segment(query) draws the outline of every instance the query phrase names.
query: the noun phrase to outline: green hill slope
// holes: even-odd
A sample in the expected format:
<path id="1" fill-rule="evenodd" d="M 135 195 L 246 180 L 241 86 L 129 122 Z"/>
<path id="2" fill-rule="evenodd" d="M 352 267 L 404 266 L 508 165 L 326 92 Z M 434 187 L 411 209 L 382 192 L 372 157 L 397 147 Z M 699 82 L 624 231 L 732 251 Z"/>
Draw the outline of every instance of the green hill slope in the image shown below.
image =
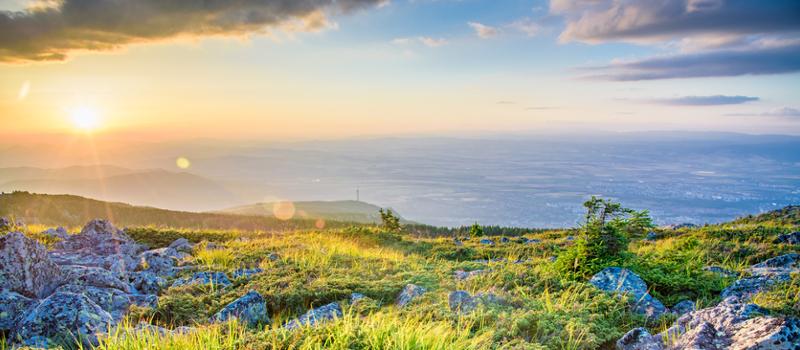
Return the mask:
<path id="1" fill-rule="evenodd" d="M 0 193 L 0 216 L 22 219 L 28 224 L 79 226 L 94 218 L 102 218 L 111 220 L 120 227 L 137 226 L 149 226 L 191 229 L 214 229 L 260 231 L 279 231 L 317 228 L 322 226 L 317 217 L 297 218 L 289 220 L 282 220 L 272 217 L 253 215 L 238 215 L 222 213 L 202 213 L 175 211 L 148 207 L 137 206 L 121 203 L 107 202 L 71 195 L 57 195 L 37 194 L 26 192 Z M 349 226 L 354 223 L 324 219 L 324 227 L 340 227 Z"/>
<path id="2" fill-rule="evenodd" d="M 359 222 L 360 223 L 379 223 L 381 219 L 378 213 L 380 207 L 369 203 L 358 201 L 346 200 L 344 201 L 302 201 L 293 203 L 297 216 L 301 218 L 321 218 L 329 220 Z M 274 217 L 274 207 L 281 204 L 274 202 L 266 202 L 249 205 L 239 206 L 222 210 L 221 213 L 235 214 L 240 215 L 257 215 L 261 216 Z"/>

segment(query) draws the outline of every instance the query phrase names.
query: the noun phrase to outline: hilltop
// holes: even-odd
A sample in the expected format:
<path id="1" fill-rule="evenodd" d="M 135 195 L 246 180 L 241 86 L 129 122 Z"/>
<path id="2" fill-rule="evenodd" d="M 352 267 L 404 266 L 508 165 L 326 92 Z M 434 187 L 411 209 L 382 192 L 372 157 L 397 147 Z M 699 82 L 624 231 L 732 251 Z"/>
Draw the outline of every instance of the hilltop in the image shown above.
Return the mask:
<path id="1" fill-rule="evenodd" d="M 381 219 L 378 212 L 381 207 L 361 201 L 347 200 L 341 201 L 298 201 L 292 202 L 297 217 L 302 218 L 323 218 L 329 220 L 355 222 L 369 224 L 379 223 Z M 274 217 L 274 209 L 276 205 L 281 205 L 281 202 L 266 202 L 240 206 L 222 210 L 218 212 L 232 214 Z M 400 218 L 403 223 L 407 221 Z"/>

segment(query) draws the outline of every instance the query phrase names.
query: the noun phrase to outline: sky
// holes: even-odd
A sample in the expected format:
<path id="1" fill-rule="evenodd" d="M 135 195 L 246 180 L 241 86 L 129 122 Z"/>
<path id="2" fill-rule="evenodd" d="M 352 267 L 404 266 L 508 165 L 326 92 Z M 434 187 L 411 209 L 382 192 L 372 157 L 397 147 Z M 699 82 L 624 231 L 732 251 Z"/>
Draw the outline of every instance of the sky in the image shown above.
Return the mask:
<path id="1" fill-rule="evenodd" d="M 673 130 L 800 134 L 800 5 L 799 1 L 713 0 L 553 0 L 549 1 L 495 0 L 292 0 L 184 1 L 142 0 L 0 0 L 0 134 L 25 135 L 64 133 L 130 134 L 155 139 L 195 138 L 286 140 L 391 135 L 475 135 L 501 133 Z"/>

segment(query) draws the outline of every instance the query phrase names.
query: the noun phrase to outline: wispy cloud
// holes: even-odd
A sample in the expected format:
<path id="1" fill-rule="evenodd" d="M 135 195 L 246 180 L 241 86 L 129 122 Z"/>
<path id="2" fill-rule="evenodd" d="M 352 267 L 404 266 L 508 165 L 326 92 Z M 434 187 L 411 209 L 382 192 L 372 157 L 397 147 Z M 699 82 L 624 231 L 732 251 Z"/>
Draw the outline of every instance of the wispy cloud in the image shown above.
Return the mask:
<path id="1" fill-rule="evenodd" d="M 726 105 L 730 105 L 741 104 L 754 101 L 759 101 L 758 97 L 735 95 L 737 96 L 715 95 L 710 96 L 688 96 L 672 98 L 646 100 L 646 102 L 668 105 L 683 106 L 703 106 Z"/>
<path id="2" fill-rule="evenodd" d="M 653 57 L 636 60 L 614 62 L 608 65 L 587 68 L 587 70 L 593 72 L 584 78 L 617 81 L 629 81 L 663 79 L 680 78 L 713 77 L 790 73 L 800 71 L 800 44 L 786 47 L 768 48 L 753 50 L 729 50 L 681 54 Z"/>
<path id="3" fill-rule="evenodd" d="M 726 114 L 726 116 L 755 116 L 778 117 L 800 117 L 800 109 L 788 107 L 782 107 L 770 111 L 759 113 L 734 113 Z"/>
<path id="4" fill-rule="evenodd" d="M 507 26 L 522 33 L 530 37 L 536 36 L 540 33 L 541 29 L 540 25 L 528 18 L 518 20 L 511 23 Z"/>
<path id="5" fill-rule="evenodd" d="M 468 24 L 475 32 L 480 38 L 484 39 L 488 39 L 496 36 L 501 32 L 498 28 L 480 23 L 476 22 L 468 22 Z"/>
<path id="6" fill-rule="evenodd" d="M 233 36 L 262 33 L 272 28 L 280 28 L 290 31 L 315 31 L 333 26 L 327 19 L 327 13 L 347 13 L 360 9 L 385 3 L 386 0 L 337 0 L 270 1 L 260 0 L 209 1 L 117 0 L 74 0 L 42 1 L 36 3 L 46 3 L 50 6 L 33 6 L 23 11 L 13 12 L 0 12 L 0 60 L 6 62 L 47 61 L 62 60 L 75 51 L 99 51 L 117 49 L 126 45 L 184 37 Z"/>
<path id="7" fill-rule="evenodd" d="M 429 47 L 439 47 L 447 44 L 448 42 L 446 39 L 442 38 L 422 37 L 418 37 L 419 41 L 423 43 L 425 45 Z"/>

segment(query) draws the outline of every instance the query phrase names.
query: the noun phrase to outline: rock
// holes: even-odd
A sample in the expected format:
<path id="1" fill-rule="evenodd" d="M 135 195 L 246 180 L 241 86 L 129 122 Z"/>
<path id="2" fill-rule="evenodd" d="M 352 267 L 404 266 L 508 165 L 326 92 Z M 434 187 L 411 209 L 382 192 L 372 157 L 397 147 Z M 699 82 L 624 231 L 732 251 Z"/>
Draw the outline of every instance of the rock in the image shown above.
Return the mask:
<path id="1" fill-rule="evenodd" d="M 353 304 L 354 304 L 366 298 L 367 297 L 363 294 L 354 292 L 355 293 L 351 293 L 350 299 L 350 303 Z"/>
<path id="2" fill-rule="evenodd" d="M 664 346 L 660 340 L 660 338 L 652 336 L 645 328 L 642 327 L 636 328 L 628 332 L 616 342 L 616 350 L 660 350 L 664 349 Z"/>
<path id="3" fill-rule="evenodd" d="M 4 217 L 0 217 L 0 232 L 6 232 L 12 229 L 13 229 L 13 225 L 11 221 L 8 218 Z"/>
<path id="4" fill-rule="evenodd" d="M 574 236 L 570 235 L 566 237 L 565 240 L 568 241 L 574 241 L 575 237 L 574 239 Z"/>
<path id="5" fill-rule="evenodd" d="M 486 272 L 485 270 L 479 270 L 469 271 L 467 272 L 463 270 L 457 270 L 454 274 L 454 278 L 457 280 L 464 280 L 477 276 Z"/>
<path id="6" fill-rule="evenodd" d="M 792 269 L 800 267 L 798 265 L 800 262 L 800 254 L 796 253 L 791 253 L 769 259 L 757 264 L 754 264 L 750 269 L 766 269 L 770 268 L 787 269 Z"/>
<path id="7" fill-rule="evenodd" d="M 172 334 L 171 330 L 158 326 L 150 324 L 143 322 L 139 322 L 134 328 L 134 332 L 139 333 L 145 335 L 149 335 L 166 336 Z"/>
<path id="8" fill-rule="evenodd" d="M 13 232 L 0 237 L 0 287 L 10 290 L 31 298 L 42 298 L 51 294 L 54 289 L 64 282 L 61 269 L 49 259 L 46 248 L 38 242 L 29 238 L 18 232 Z"/>
<path id="9" fill-rule="evenodd" d="M 396 300 L 396 305 L 400 307 L 404 307 L 418 297 L 425 293 L 426 289 L 422 287 L 411 284 L 407 284 L 398 296 Z"/>
<path id="10" fill-rule="evenodd" d="M 474 260 L 471 262 L 483 264 L 496 263 L 506 262 L 506 259 L 504 258 L 494 258 L 490 259 L 480 259 Z"/>
<path id="11" fill-rule="evenodd" d="M 249 326 L 253 327 L 270 323 L 264 298 L 258 292 L 250 290 L 248 293 L 226 306 L 212 317 L 212 321 L 219 322 L 224 322 L 231 318 L 237 318 Z"/>
<path id="12" fill-rule="evenodd" d="M 167 282 L 165 278 L 160 277 L 149 271 L 143 271 L 132 274 L 131 283 L 139 292 L 146 294 L 158 294 L 161 290 L 167 286 Z"/>
<path id="13" fill-rule="evenodd" d="M 654 241 L 658 239 L 658 235 L 655 232 L 651 231 L 649 232 L 648 232 L 645 238 L 646 240 L 650 241 Z"/>
<path id="14" fill-rule="evenodd" d="M 66 230 L 62 227 L 57 227 L 59 228 L 50 228 L 42 232 L 43 235 L 45 235 L 63 240 L 68 238 L 70 236 L 69 235 Z"/>
<path id="15" fill-rule="evenodd" d="M 800 244 L 800 231 L 799 231 L 788 234 L 785 234 L 781 235 L 774 240 L 773 243 L 778 244 L 783 244 L 796 245 Z"/>
<path id="16" fill-rule="evenodd" d="M 253 268 L 249 269 L 244 268 L 233 271 L 232 278 L 236 279 L 243 278 L 248 279 L 252 277 L 252 276 L 263 272 L 263 269 L 259 268 Z"/>
<path id="17" fill-rule="evenodd" d="M 0 332 L 6 332 L 14 329 L 17 322 L 26 312 L 24 312 L 36 302 L 32 299 L 28 298 L 15 292 L 3 290 L 4 291 L 0 291 Z"/>
<path id="18" fill-rule="evenodd" d="M 731 285 L 723 290 L 721 294 L 721 298 L 734 297 L 742 299 L 748 299 L 759 292 L 767 290 L 776 283 L 785 282 L 790 280 L 789 274 L 778 274 L 776 275 L 757 275 L 744 278 L 737 280 Z"/>
<path id="19" fill-rule="evenodd" d="M 128 236 L 122 231 L 113 226 L 109 221 L 96 219 L 86 224 L 79 234 L 71 235 L 66 239 L 56 244 L 56 249 L 71 251 L 80 251 L 91 252 L 100 255 L 123 254 L 134 256 L 143 250 L 143 246 L 137 244 Z"/>
<path id="20" fill-rule="evenodd" d="M 500 240 L 501 243 L 506 243 L 510 242 L 510 239 L 506 237 L 502 237 Z"/>
<path id="21" fill-rule="evenodd" d="M 679 316 L 695 310 L 696 308 L 695 302 L 688 300 L 683 300 L 674 305 L 671 309 L 671 312 Z"/>
<path id="22" fill-rule="evenodd" d="M 759 318 L 750 319 L 738 325 L 738 329 L 731 338 L 732 342 L 731 349 L 779 349 L 794 350 L 800 347 L 800 319 L 792 318 L 758 317 Z"/>
<path id="23" fill-rule="evenodd" d="M 616 267 L 609 267 L 594 275 L 589 282 L 593 285 L 602 290 L 620 295 L 626 295 L 630 297 L 635 312 L 646 316 L 649 318 L 657 318 L 668 310 L 661 302 L 650 295 L 646 284 L 639 276 L 627 269 Z"/>
<path id="24" fill-rule="evenodd" d="M 469 312 L 473 310 L 475 306 L 475 302 L 469 293 L 460 289 L 459 291 L 454 291 L 449 294 L 448 301 L 449 306 L 451 311 L 458 312 Z"/>
<path id="25" fill-rule="evenodd" d="M 88 267 L 84 266 L 70 265 L 63 268 L 64 274 L 66 279 L 70 284 L 90 286 L 105 288 L 113 288 L 118 289 L 127 293 L 131 293 L 131 285 L 120 280 L 118 276 L 108 270 L 96 267 Z"/>
<path id="26" fill-rule="evenodd" d="M 448 302 L 450 308 L 452 312 L 468 313 L 473 311 L 480 305 L 498 305 L 504 302 L 500 297 L 492 293 L 486 292 L 477 293 L 473 298 L 468 292 L 461 290 L 449 293 Z"/>
<path id="27" fill-rule="evenodd" d="M 173 284 L 172 287 L 184 286 L 197 284 L 208 285 L 210 284 L 223 287 L 223 288 L 229 286 L 231 283 L 226 274 L 222 272 L 195 272 L 192 276 L 176 280 Z"/>
<path id="28" fill-rule="evenodd" d="M 716 274 L 722 277 L 737 277 L 739 273 L 717 266 L 707 266 L 702 269 L 706 271 Z"/>
<path id="29" fill-rule="evenodd" d="M 284 327 L 290 330 L 296 329 L 302 326 L 312 327 L 331 320 L 342 317 L 343 314 L 341 308 L 338 303 L 331 303 L 318 308 L 310 310 L 298 318 L 287 323 Z"/>
<path id="30" fill-rule="evenodd" d="M 456 246 L 463 246 L 463 242 L 461 241 L 457 238 L 453 238 L 453 241 Z"/>
<path id="31" fill-rule="evenodd" d="M 139 271 L 148 271 L 160 276 L 165 276 L 172 277 L 175 273 L 175 267 L 183 255 L 176 250 L 171 248 L 162 248 L 145 251 L 139 255 L 139 261 L 136 270 Z"/>
<path id="32" fill-rule="evenodd" d="M 179 252 L 190 253 L 192 253 L 193 249 L 192 245 L 187 239 L 183 238 L 179 238 L 171 243 L 168 247 L 168 248 L 173 249 Z"/>
<path id="33" fill-rule="evenodd" d="M 121 319 L 128 310 L 129 307 L 132 303 L 129 294 L 117 289 L 73 284 L 68 284 L 60 287 L 56 290 L 56 293 L 69 293 L 83 295 L 112 316 L 113 320 L 117 321 Z"/>
<path id="34" fill-rule="evenodd" d="M 274 253 L 270 253 L 267 258 L 271 261 L 276 261 L 280 260 L 280 255 L 276 253 L 272 252 Z"/>
<path id="35" fill-rule="evenodd" d="M 484 238 L 485 239 L 482 239 L 478 242 L 481 244 L 492 246 L 496 245 L 495 244 L 495 242 L 493 240 Z"/>
<path id="36" fill-rule="evenodd" d="M 537 239 L 526 239 L 524 243 L 529 244 L 536 244 L 541 243 L 541 240 Z"/>
<path id="37" fill-rule="evenodd" d="M 57 292 L 43 300 L 26 314 L 19 322 L 11 339 L 22 339 L 24 345 L 33 346 L 57 344 L 65 341 L 69 342 L 76 338 L 86 347 L 97 345 L 97 334 L 105 334 L 113 321 L 112 316 L 84 295 L 62 292 Z"/>
<path id="38" fill-rule="evenodd" d="M 674 224 L 669 226 L 667 226 L 673 230 L 677 230 L 687 228 L 694 228 L 699 227 L 695 224 L 691 223 L 686 223 Z"/>

